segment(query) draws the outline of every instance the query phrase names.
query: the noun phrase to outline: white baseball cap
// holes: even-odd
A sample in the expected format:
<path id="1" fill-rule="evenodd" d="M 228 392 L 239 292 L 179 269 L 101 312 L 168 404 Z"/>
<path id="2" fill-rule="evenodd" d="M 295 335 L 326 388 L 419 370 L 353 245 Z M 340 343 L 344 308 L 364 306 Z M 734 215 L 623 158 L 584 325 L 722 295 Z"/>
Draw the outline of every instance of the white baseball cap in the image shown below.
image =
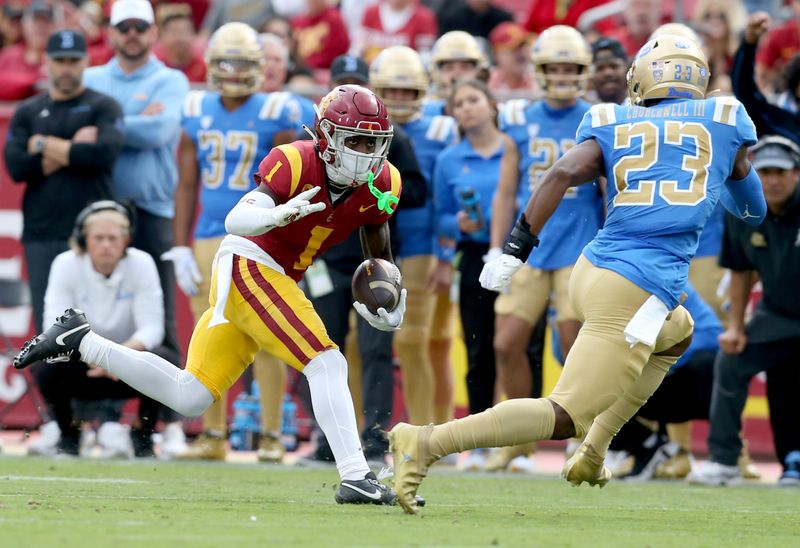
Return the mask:
<path id="1" fill-rule="evenodd" d="M 135 19 L 144 21 L 150 24 L 154 24 L 154 13 L 150 2 L 146 0 L 116 0 L 113 4 L 111 10 L 110 23 L 113 27 L 121 22 L 130 19 Z"/>

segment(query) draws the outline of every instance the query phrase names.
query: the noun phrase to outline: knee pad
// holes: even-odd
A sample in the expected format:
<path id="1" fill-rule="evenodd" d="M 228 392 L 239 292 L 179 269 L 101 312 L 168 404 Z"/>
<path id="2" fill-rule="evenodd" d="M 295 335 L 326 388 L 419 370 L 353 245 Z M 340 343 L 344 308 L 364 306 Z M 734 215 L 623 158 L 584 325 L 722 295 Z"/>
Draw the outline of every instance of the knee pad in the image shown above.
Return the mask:
<path id="1" fill-rule="evenodd" d="M 178 380 L 181 392 L 181 396 L 179 399 L 179 404 L 175 406 L 175 411 L 188 417 L 196 417 L 202 415 L 206 410 L 214 401 L 212 394 L 191 372 L 184 370 L 178 370 Z"/>
<path id="2" fill-rule="evenodd" d="M 347 373 L 348 369 L 347 362 L 343 354 L 337 349 L 328 349 L 314 357 L 303 369 L 303 374 L 310 380 L 316 376 L 325 373 L 342 376 L 347 383 Z"/>

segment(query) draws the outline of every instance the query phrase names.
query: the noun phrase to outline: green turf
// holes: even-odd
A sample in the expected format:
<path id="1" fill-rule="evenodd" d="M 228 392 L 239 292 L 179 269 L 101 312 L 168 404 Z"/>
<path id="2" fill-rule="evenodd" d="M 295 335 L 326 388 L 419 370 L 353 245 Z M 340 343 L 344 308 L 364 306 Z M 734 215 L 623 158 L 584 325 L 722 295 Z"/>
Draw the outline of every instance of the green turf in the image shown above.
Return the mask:
<path id="1" fill-rule="evenodd" d="M 56 547 L 214 547 L 237 548 L 241 546 L 616 546 L 800 546 L 800 491 L 766 486 L 718 489 L 661 483 L 634 485 L 613 482 L 603 490 L 571 487 L 557 479 L 502 475 L 467 475 L 443 471 L 433 473 L 421 490 L 429 502 L 419 518 L 402 514 L 399 508 L 337 506 L 333 500 L 336 470 L 314 470 L 273 466 L 144 462 L 116 462 L 0 457 L 0 546 L 20 548 Z"/>

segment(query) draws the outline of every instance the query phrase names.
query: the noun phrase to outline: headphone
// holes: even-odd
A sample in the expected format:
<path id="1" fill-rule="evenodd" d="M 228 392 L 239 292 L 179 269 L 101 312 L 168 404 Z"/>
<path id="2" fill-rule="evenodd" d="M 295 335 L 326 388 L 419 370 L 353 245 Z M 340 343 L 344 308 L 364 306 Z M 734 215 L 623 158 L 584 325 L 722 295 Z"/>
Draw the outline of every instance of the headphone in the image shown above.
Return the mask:
<path id="1" fill-rule="evenodd" d="M 96 213 L 103 211 L 115 211 L 121 214 L 128 220 L 130 233 L 134 232 L 135 215 L 133 210 L 113 200 L 100 200 L 90 204 L 79 212 L 75 222 L 72 234 L 72 238 L 81 251 L 86 252 L 86 240 L 84 230 L 84 225 L 88 217 Z"/>

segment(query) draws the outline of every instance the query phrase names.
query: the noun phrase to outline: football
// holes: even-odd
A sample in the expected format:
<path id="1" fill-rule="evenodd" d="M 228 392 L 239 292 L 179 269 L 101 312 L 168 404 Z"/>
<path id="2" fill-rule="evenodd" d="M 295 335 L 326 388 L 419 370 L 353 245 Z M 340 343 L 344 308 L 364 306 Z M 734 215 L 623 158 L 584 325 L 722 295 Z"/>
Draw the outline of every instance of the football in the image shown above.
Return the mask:
<path id="1" fill-rule="evenodd" d="M 402 285 L 402 279 L 399 269 L 392 263 L 386 260 L 378 258 L 379 259 L 368 259 L 361 263 L 354 273 L 352 281 L 352 293 L 355 300 L 364 304 L 371 313 L 377 314 L 378 308 L 384 308 L 388 311 L 392 311 L 399 302 Z"/>

